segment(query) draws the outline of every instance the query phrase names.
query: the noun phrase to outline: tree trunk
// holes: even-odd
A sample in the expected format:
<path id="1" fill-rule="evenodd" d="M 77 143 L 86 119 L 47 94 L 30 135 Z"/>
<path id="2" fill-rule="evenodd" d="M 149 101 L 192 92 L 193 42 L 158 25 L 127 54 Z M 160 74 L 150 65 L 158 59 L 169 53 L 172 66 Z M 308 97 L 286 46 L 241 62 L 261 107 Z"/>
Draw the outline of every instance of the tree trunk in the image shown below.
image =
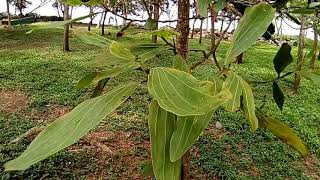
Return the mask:
<path id="1" fill-rule="evenodd" d="M 159 29 L 158 28 L 158 24 L 160 24 L 156 21 L 158 21 L 160 17 L 160 6 L 158 2 L 154 4 L 154 18 L 153 18 L 156 22 L 156 25 L 155 30 Z M 153 43 L 157 43 L 157 36 L 155 35 L 152 36 L 152 41 Z"/>
<path id="2" fill-rule="evenodd" d="M 181 55 L 185 60 L 187 59 L 188 51 L 188 45 L 189 27 L 189 7 L 190 5 L 189 0 L 178 0 L 178 17 L 177 30 L 180 34 L 177 39 L 176 47 L 177 49 L 177 53 Z"/>
<path id="3" fill-rule="evenodd" d="M 63 48 L 64 52 L 66 52 L 70 51 L 69 46 L 69 26 L 67 23 L 64 27 L 64 44 Z M 69 20 L 69 6 L 66 2 L 64 5 L 64 18 L 65 22 L 67 20 Z"/>
<path id="4" fill-rule="evenodd" d="M 194 37 L 195 25 L 197 18 L 195 18 L 193 22 L 192 30 L 191 35 L 191 39 L 195 38 Z"/>
<path id="5" fill-rule="evenodd" d="M 301 72 L 304 59 L 304 55 L 305 37 L 305 18 L 303 17 L 301 17 L 301 22 L 300 33 L 299 40 L 298 53 L 298 57 L 296 71 L 295 75 L 294 90 L 296 94 L 299 94 L 300 85 L 301 81 Z"/>
<path id="6" fill-rule="evenodd" d="M 178 14 L 177 31 L 180 33 L 177 39 L 176 46 L 178 55 L 179 54 L 186 61 L 187 61 L 188 51 L 188 43 L 189 29 L 190 31 L 189 24 L 189 12 L 190 4 L 189 0 L 178 0 Z M 181 179 L 185 180 L 189 180 L 190 178 L 190 153 L 191 152 L 187 151 L 182 158 Z"/>
<path id="7" fill-rule="evenodd" d="M 215 47 L 215 25 L 216 15 L 214 7 L 214 6 L 213 4 L 210 8 L 211 20 L 211 46 L 210 50 L 213 50 Z"/>
<path id="8" fill-rule="evenodd" d="M 71 6 L 69 19 L 72 19 L 73 11 L 73 6 Z M 70 28 L 73 28 L 72 22 L 70 25 Z"/>
<path id="9" fill-rule="evenodd" d="M 199 44 L 203 43 L 202 42 L 203 30 L 203 23 L 204 19 L 202 18 L 201 17 L 200 27 L 200 31 Z"/>
<path id="10" fill-rule="evenodd" d="M 91 31 L 91 27 L 93 22 L 94 17 L 92 15 L 90 18 L 90 21 L 88 25 L 88 31 Z M 93 13 L 93 9 L 90 5 L 89 9 L 90 7 L 89 14 L 91 14 Z"/>
<path id="11" fill-rule="evenodd" d="M 309 68 L 313 70 L 315 69 L 315 65 L 318 58 L 319 53 L 318 42 L 318 38 L 317 25 L 318 21 L 317 16 L 317 12 L 315 15 L 315 18 L 313 22 L 314 37 L 313 46 L 313 54 L 310 64 Z"/>
<path id="12" fill-rule="evenodd" d="M 8 25 L 10 28 L 11 24 L 11 17 L 10 13 L 9 0 L 6 0 L 7 11 L 8 17 Z"/>
<path id="13" fill-rule="evenodd" d="M 105 35 L 105 20 L 107 15 L 107 11 L 105 11 L 103 15 L 102 26 L 102 35 Z"/>

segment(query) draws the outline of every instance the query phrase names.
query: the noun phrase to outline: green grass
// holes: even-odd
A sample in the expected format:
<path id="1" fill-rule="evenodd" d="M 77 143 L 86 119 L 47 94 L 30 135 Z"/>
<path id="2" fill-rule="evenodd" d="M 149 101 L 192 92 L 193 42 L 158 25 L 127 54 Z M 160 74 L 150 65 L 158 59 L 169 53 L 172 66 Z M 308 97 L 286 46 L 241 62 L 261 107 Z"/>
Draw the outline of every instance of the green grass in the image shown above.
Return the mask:
<path id="1" fill-rule="evenodd" d="M 319 163 L 320 151 L 320 89 L 308 81 L 303 79 L 300 96 L 292 95 L 293 74 L 280 83 L 281 87 L 286 93 L 286 100 L 283 112 L 278 109 L 272 99 L 272 88 L 271 84 L 250 83 L 254 90 L 257 106 L 260 107 L 266 100 L 265 110 L 269 115 L 275 117 L 293 128 L 298 135 L 305 141 L 316 164 L 305 163 L 312 158 L 304 158 L 297 152 L 268 132 L 260 130 L 255 134 L 251 133 L 248 125 L 243 115 L 239 113 L 229 113 L 219 109 L 216 113 L 211 124 L 193 148 L 192 169 L 192 176 L 201 178 L 205 174 L 209 177 L 219 177 L 225 179 L 284 179 L 315 179 L 320 177 L 320 167 Z M 46 105 L 53 104 L 73 106 L 87 98 L 92 91 L 92 87 L 82 90 L 77 90 L 75 86 L 78 80 L 87 73 L 95 69 L 93 59 L 100 52 L 99 48 L 83 44 L 75 38 L 71 39 L 71 53 L 62 53 L 62 30 L 52 29 L 46 29 L 38 30 L 29 35 L 23 34 L 31 28 L 25 27 L 9 31 L 0 28 L 0 90 L 12 90 L 17 89 L 25 91 L 30 97 L 27 111 L 35 110 L 40 111 L 46 111 Z M 75 153 L 65 150 L 23 172 L 0 172 L 1 179 L 38 179 L 42 177 L 54 179 L 58 177 L 63 179 L 84 178 L 98 169 L 102 170 L 110 178 L 116 179 L 120 177 L 120 173 L 125 172 L 127 167 L 118 168 L 116 159 L 111 160 L 103 168 L 97 167 L 92 160 L 92 155 Z M 147 93 L 147 88 L 142 86 L 129 101 L 117 110 L 117 116 L 108 116 L 96 130 L 121 131 L 139 131 L 136 141 L 140 142 L 148 140 L 147 120 L 148 104 L 151 98 Z M 32 127 L 41 125 L 23 113 L 7 114 L 0 114 L 0 165 L 20 154 L 30 142 L 30 139 L 19 143 L 12 143 L 11 141 Z M 257 43 L 245 53 L 245 63 L 236 67 L 235 71 L 244 77 L 248 82 L 267 81 L 276 77 L 272 61 L 278 47 L 262 43 Z M 141 80 L 146 77 L 138 72 L 124 74 L 111 80 L 108 85 L 107 90 L 125 82 Z M 171 67 L 173 56 L 170 50 L 162 52 L 154 59 L 148 63 L 149 68 L 158 65 Z M 211 65 L 201 65 L 194 70 L 193 75 L 201 79 L 205 79 L 216 74 L 218 69 Z M 191 40 L 190 48 L 208 50 L 209 40 L 204 40 L 202 45 L 197 44 L 197 40 Z M 134 41 L 149 42 L 148 36 L 138 37 L 128 36 L 120 40 L 126 43 Z M 228 47 L 228 43 L 223 41 L 218 53 L 219 60 L 222 60 Z M 191 53 L 190 63 L 201 58 L 202 53 Z M 215 129 L 213 124 L 218 120 L 224 125 L 222 130 Z M 147 157 L 149 152 L 138 149 L 133 154 L 142 154 Z M 294 70 L 294 62 L 286 71 Z M 296 57 L 297 52 L 295 48 L 292 53 Z M 114 30 L 106 30 L 114 33 Z"/>

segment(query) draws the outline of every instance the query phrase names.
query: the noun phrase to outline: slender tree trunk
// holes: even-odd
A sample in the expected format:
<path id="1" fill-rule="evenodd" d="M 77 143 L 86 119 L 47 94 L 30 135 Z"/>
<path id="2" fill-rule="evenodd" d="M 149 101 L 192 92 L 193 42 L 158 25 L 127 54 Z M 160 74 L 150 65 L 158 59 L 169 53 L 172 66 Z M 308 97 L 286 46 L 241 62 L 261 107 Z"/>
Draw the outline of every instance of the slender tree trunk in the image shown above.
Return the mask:
<path id="1" fill-rule="evenodd" d="M 177 30 L 180 34 L 177 39 L 177 44 L 176 42 L 177 49 L 177 53 L 181 55 L 185 60 L 187 59 L 188 51 L 188 45 L 189 27 L 189 7 L 190 5 L 189 0 L 178 0 L 178 17 Z"/>
<path id="2" fill-rule="evenodd" d="M 71 6 L 69 19 L 72 19 L 73 11 L 73 6 Z M 72 22 L 70 25 L 70 28 L 73 28 Z"/>
<path id="3" fill-rule="evenodd" d="M 92 15 L 90 18 L 90 21 L 88 25 L 88 31 L 91 31 L 91 27 L 93 22 L 94 17 Z M 89 9 L 90 7 L 89 14 L 93 13 L 93 9 L 90 5 Z"/>
<path id="4" fill-rule="evenodd" d="M 10 28 L 11 24 L 11 17 L 10 13 L 9 0 L 6 0 L 7 11 L 8 17 L 8 25 Z"/>
<path id="5" fill-rule="evenodd" d="M 189 29 L 190 31 L 189 24 L 189 12 L 190 4 L 189 0 L 178 0 L 178 15 L 177 30 L 180 34 L 177 39 L 176 47 L 177 49 L 177 53 L 186 61 L 187 61 L 188 51 L 188 45 Z M 191 152 L 187 151 L 182 158 L 181 179 L 185 180 L 189 180 L 190 178 L 190 153 Z"/>
<path id="6" fill-rule="evenodd" d="M 210 8 L 211 20 L 211 46 L 210 50 L 213 50 L 215 47 L 215 40 L 216 42 L 215 35 L 215 25 L 216 15 L 214 7 L 214 6 L 213 4 Z"/>
<path id="7" fill-rule="evenodd" d="M 203 23 L 204 19 L 202 18 L 201 17 L 200 27 L 200 31 L 199 44 L 203 43 L 202 42 L 203 30 Z"/>
<path id="8" fill-rule="evenodd" d="M 158 2 L 154 4 L 154 18 L 152 18 L 156 21 L 156 26 L 155 28 L 158 29 L 158 25 L 159 23 L 157 21 L 159 20 L 160 16 L 160 5 Z M 152 36 L 152 41 L 153 43 L 157 43 L 157 36 L 155 35 Z"/>
<path id="9" fill-rule="evenodd" d="M 299 40 L 298 53 L 298 57 L 296 71 L 295 75 L 294 90 L 296 94 L 299 94 L 300 85 L 301 81 L 301 72 L 304 59 L 304 55 L 305 37 L 305 18 L 303 17 L 301 17 L 301 22 L 300 33 Z"/>
<path id="10" fill-rule="evenodd" d="M 194 37 L 195 28 L 195 24 L 197 19 L 195 18 L 193 22 L 192 30 L 191 35 L 191 39 L 195 38 Z"/>
<path id="11" fill-rule="evenodd" d="M 64 52 L 66 52 L 70 51 L 69 46 L 69 26 L 68 24 L 64 26 L 64 44 L 63 48 Z M 64 21 L 69 20 L 69 6 L 66 2 L 64 5 L 64 20 L 66 20 Z"/>
<path id="12" fill-rule="evenodd" d="M 313 46 L 313 54 L 310 64 L 309 68 L 313 70 L 315 69 L 315 65 L 318 58 L 319 53 L 318 42 L 318 38 L 317 25 L 318 21 L 317 16 L 317 12 L 315 15 L 315 18 L 313 22 L 314 37 Z"/>
<path id="13" fill-rule="evenodd" d="M 107 11 L 105 11 L 103 15 L 102 26 L 102 35 L 105 35 L 105 20 L 107 15 Z"/>

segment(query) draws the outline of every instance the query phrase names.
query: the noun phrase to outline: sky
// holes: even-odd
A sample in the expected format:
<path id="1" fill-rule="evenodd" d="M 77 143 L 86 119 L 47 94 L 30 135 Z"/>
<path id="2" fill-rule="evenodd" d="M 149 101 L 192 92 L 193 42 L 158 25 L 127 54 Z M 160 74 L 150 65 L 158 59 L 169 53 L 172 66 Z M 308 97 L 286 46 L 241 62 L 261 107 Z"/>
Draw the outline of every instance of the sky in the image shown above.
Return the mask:
<path id="1" fill-rule="evenodd" d="M 299 26 L 289 20 L 286 20 L 282 22 L 282 30 L 284 35 L 299 35 Z M 53 2 L 54 1 L 50 2 L 44 6 L 34 11 L 34 13 L 36 13 L 40 15 L 51 16 L 57 16 L 58 14 L 56 10 L 52 7 Z M 73 9 L 73 18 L 79 17 L 89 13 L 89 9 L 84 7 L 78 7 Z M 32 1 L 32 5 L 28 6 L 28 8 L 24 10 L 24 13 L 28 13 L 40 4 L 40 0 L 30 0 Z M 0 12 L 5 12 L 6 10 L 6 0 L 0 0 Z M 140 12 L 140 17 L 134 16 L 136 17 L 131 17 L 129 18 L 138 19 L 146 19 L 148 14 Z M 160 20 L 167 20 L 170 18 L 165 14 L 167 13 L 162 13 L 160 17 Z M 313 32 L 310 28 L 307 32 L 307 37 L 313 39 Z M 209 23 L 205 22 L 203 28 L 206 29 L 206 28 L 211 29 L 211 24 L 209 19 Z M 177 8 L 172 6 L 171 10 L 172 14 L 177 14 Z M 214 26 L 219 30 L 221 26 L 221 22 L 217 22 Z M 102 15 L 97 15 L 99 16 L 94 19 L 94 23 L 98 23 L 101 16 Z M 13 15 L 15 12 L 15 8 L 12 6 L 10 6 L 10 11 Z M 160 27 L 167 26 L 170 24 L 168 23 L 160 23 L 159 25 Z M 108 14 L 106 20 L 106 24 L 108 23 L 110 16 L 114 17 L 114 15 Z M 196 23 L 196 28 L 200 28 L 200 22 L 199 19 Z M 122 24 L 122 20 L 121 18 L 117 18 L 118 24 Z M 280 20 L 276 21 L 274 21 L 278 26 L 281 24 Z M 236 23 L 231 25 L 231 31 L 235 26 L 236 28 Z M 177 19 L 177 17 L 172 15 L 171 19 Z M 174 27 L 175 27 L 176 23 L 171 23 L 170 25 Z M 190 21 L 190 27 L 192 26 L 193 22 L 194 21 Z M 82 22 L 88 22 L 88 20 L 82 20 Z M 115 22 L 111 20 L 111 24 L 115 24 Z"/>

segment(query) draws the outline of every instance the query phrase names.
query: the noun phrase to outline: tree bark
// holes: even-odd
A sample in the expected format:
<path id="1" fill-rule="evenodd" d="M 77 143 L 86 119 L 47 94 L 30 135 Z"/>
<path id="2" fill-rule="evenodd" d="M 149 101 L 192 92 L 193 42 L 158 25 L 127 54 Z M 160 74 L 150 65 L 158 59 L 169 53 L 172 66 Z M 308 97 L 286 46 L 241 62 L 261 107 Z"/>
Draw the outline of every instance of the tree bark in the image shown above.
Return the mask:
<path id="1" fill-rule="evenodd" d="M 204 19 L 202 18 L 201 18 L 200 26 L 200 30 L 199 43 L 200 45 L 202 43 L 203 29 L 203 23 Z"/>
<path id="2" fill-rule="evenodd" d="M 160 17 L 160 6 L 159 2 L 158 2 L 154 4 L 154 18 L 153 18 L 156 22 L 156 25 L 155 30 L 159 29 L 158 28 L 158 24 L 160 24 L 156 21 L 158 21 Z M 152 36 L 152 41 L 153 43 L 157 43 L 157 36 L 155 35 Z"/>
<path id="3" fill-rule="evenodd" d="M 64 27 L 64 44 L 63 48 L 64 52 L 66 52 L 70 51 L 69 44 L 69 26 L 67 23 Z M 69 6 L 66 2 L 64 5 L 64 18 L 65 22 L 67 20 L 69 20 Z"/>
<path id="4" fill-rule="evenodd" d="M 105 35 L 105 20 L 107 15 L 107 11 L 105 11 L 103 15 L 102 26 L 102 35 Z"/>
<path id="5" fill-rule="evenodd" d="M 195 18 L 193 22 L 192 30 L 191 35 L 191 39 L 195 38 L 194 37 L 195 28 L 195 24 L 197 19 Z"/>
<path id="6" fill-rule="evenodd" d="M 210 9 L 211 19 L 211 46 L 210 50 L 213 50 L 215 47 L 215 40 L 216 42 L 215 35 L 215 25 L 216 15 L 214 7 L 214 5 L 211 5 Z"/>
<path id="7" fill-rule="evenodd" d="M 11 17 L 10 13 L 9 0 L 6 0 L 7 11 L 8 17 L 8 25 L 10 28 L 11 24 Z"/>
<path id="8" fill-rule="evenodd" d="M 187 61 L 188 51 L 188 40 L 190 28 L 189 27 L 189 12 L 190 4 L 189 0 L 178 0 L 178 19 L 177 26 L 176 28 L 179 33 L 179 35 L 177 38 L 176 46 L 177 52 L 185 61 Z M 190 178 L 190 153 L 191 152 L 187 151 L 182 158 L 181 179 L 185 180 L 189 180 Z"/>
<path id="9" fill-rule="evenodd" d="M 315 69 L 315 65 L 318 58 L 319 53 L 318 42 L 318 38 L 317 25 L 318 21 L 317 16 L 317 12 L 315 15 L 315 18 L 313 22 L 314 37 L 313 46 L 313 54 L 312 59 L 311 59 L 309 68 L 313 70 Z"/>
<path id="10" fill-rule="evenodd" d="M 177 53 L 181 55 L 185 60 L 187 59 L 188 51 L 188 43 L 189 29 L 190 31 L 189 24 L 189 7 L 190 5 L 189 0 L 178 0 L 178 17 L 177 30 L 180 34 L 177 39 L 176 47 L 177 49 Z"/>
<path id="11" fill-rule="evenodd" d="M 299 39 L 298 53 L 298 57 L 296 71 L 295 75 L 294 90 L 296 94 L 299 94 L 300 85 L 301 81 L 301 72 L 304 59 L 304 55 L 305 37 L 305 18 L 303 17 L 301 17 L 301 23 Z"/>
<path id="12" fill-rule="evenodd" d="M 73 6 L 71 6 L 69 19 L 72 19 L 73 11 Z M 70 28 L 73 28 L 72 22 L 70 25 Z"/>

